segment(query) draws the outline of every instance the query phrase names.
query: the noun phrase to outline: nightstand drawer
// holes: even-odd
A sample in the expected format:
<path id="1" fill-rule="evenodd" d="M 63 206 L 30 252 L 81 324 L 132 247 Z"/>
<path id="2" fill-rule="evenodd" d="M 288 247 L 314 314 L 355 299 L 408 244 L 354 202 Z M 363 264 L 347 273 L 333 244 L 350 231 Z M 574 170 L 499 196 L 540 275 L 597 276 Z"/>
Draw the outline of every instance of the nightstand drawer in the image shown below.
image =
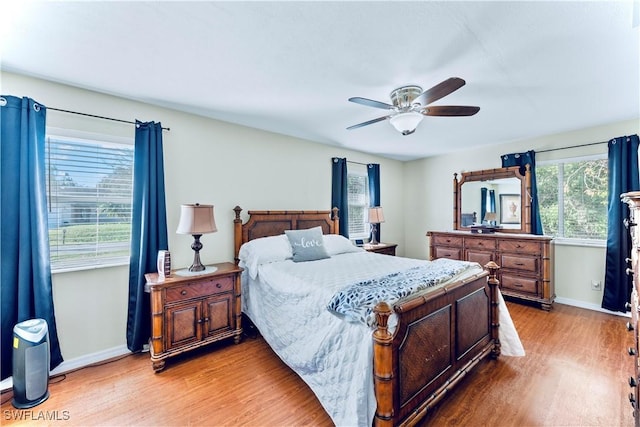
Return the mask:
<path id="1" fill-rule="evenodd" d="M 172 287 L 166 289 L 166 302 L 168 303 L 217 294 L 232 291 L 233 287 L 233 278 L 229 276 L 225 277 L 213 278 L 197 282 L 193 282 L 186 285 Z"/>

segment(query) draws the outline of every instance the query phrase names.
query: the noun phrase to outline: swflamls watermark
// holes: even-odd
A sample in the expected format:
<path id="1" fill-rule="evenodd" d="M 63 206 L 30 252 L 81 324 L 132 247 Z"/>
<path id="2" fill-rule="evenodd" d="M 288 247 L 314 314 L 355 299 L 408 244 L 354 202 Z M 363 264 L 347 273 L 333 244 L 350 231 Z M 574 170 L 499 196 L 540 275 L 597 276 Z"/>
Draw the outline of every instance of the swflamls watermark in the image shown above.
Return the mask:
<path id="1" fill-rule="evenodd" d="M 70 411 L 66 410 L 23 410 L 13 409 L 11 410 L 3 410 L 3 419 L 6 421 L 14 420 L 15 421 L 66 421 L 71 418 Z"/>

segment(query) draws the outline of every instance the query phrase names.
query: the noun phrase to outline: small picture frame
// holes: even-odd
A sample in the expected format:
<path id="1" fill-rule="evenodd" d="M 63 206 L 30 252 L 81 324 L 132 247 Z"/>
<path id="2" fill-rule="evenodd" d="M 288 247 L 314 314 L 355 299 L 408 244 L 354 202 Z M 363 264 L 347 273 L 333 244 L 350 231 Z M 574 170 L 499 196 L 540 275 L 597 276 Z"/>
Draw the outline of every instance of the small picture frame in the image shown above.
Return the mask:
<path id="1" fill-rule="evenodd" d="M 159 250 L 157 258 L 157 270 L 159 278 L 163 279 L 167 277 L 170 277 L 171 273 L 171 261 L 170 252 L 167 250 Z"/>
<path id="2" fill-rule="evenodd" d="M 519 194 L 500 194 L 500 224 L 521 224 L 521 198 Z"/>

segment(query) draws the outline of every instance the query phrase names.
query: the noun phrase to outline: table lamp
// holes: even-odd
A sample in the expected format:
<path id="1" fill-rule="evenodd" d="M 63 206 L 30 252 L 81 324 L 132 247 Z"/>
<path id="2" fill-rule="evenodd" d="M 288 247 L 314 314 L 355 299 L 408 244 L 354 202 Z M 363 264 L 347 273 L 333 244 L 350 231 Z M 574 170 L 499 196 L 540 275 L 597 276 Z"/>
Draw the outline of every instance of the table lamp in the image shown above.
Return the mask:
<path id="1" fill-rule="evenodd" d="M 193 263 L 188 269 L 189 272 L 199 272 L 204 271 L 206 267 L 201 262 L 199 252 L 203 246 L 199 239 L 203 234 L 217 232 L 214 216 L 214 205 L 203 205 L 196 203 L 194 204 L 185 204 L 181 205 L 181 213 L 178 227 L 175 233 L 182 234 L 191 234 L 195 240 L 191 246 L 195 253 Z"/>
<path id="2" fill-rule="evenodd" d="M 368 221 L 371 225 L 372 233 L 372 237 L 370 243 L 372 245 L 378 245 L 379 243 L 377 240 L 376 231 L 377 233 L 377 224 L 382 223 L 385 221 L 383 212 L 382 207 L 373 207 L 368 209 Z"/>

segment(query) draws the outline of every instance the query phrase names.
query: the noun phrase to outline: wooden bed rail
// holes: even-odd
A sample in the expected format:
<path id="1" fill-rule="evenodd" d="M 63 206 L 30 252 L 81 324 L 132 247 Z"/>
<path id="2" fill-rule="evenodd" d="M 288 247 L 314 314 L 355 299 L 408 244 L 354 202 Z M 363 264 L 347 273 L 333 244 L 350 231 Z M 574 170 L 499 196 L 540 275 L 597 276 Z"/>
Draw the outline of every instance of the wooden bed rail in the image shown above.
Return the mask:
<path id="1" fill-rule="evenodd" d="M 499 307 L 497 271 L 500 267 L 492 261 L 484 266 L 486 271 L 467 280 L 453 284 L 450 288 L 445 287 L 440 290 L 408 301 L 392 309 L 385 301 L 377 304 L 374 309 L 377 322 L 377 326 L 373 333 L 373 366 L 374 384 L 377 406 L 373 425 L 383 427 L 415 425 L 476 365 L 488 355 L 495 359 L 500 355 L 499 326 Z M 405 332 L 406 326 L 400 331 L 401 323 L 435 322 L 435 327 L 440 330 L 443 326 L 442 321 L 437 318 L 439 312 L 446 312 L 440 319 L 454 318 L 453 325 L 449 325 L 451 332 L 467 326 L 464 319 L 458 319 L 456 314 L 449 315 L 446 310 L 456 311 L 452 307 L 474 294 L 479 296 L 480 304 L 485 307 L 485 315 L 489 317 L 486 329 L 481 333 L 482 337 L 468 349 L 458 355 L 458 339 L 454 333 L 451 344 L 451 361 L 442 372 L 437 371 L 433 377 L 420 378 L 419 392 L 414 393 L 415 384 L 406 385 L 401 383 L 400 361 L 402 351 L 408 351 L 412 356 L 415 349 L 404 350 L 405 338 L 396 336 L 400 332 Z M 388 331 L 389 317 L 395 312 L 398 317 L 398 323 L 393 334 Z M 444 371 L 449 372 L 444 382 L 432 391 L 430 387 Z M 402 387 L 409 387 L 415 395 L 425 397 L 406 399 L 400 397 L 408 394 Z M 421 353 L 415 358 L 414 363 L 419 364 L 421 360 L 427 360 L 434 355 Z M 428 347 L 432 343 L 428 341 L 420 343 L 419 347 Z M 470 286 L 476 290 L 466 291 L 464 286 Z M 402 408 L 404 403 L 408 403 L 409 411 Z M 435 320 L 428 318 L 432 315 L 436 316 Z M 475 306 L 471 306 L 471 311 L 475 311 Z M 477 323 L 477 318 L 469 321 Z M 441 349 L 433 349 L 434 354 Z"/>

